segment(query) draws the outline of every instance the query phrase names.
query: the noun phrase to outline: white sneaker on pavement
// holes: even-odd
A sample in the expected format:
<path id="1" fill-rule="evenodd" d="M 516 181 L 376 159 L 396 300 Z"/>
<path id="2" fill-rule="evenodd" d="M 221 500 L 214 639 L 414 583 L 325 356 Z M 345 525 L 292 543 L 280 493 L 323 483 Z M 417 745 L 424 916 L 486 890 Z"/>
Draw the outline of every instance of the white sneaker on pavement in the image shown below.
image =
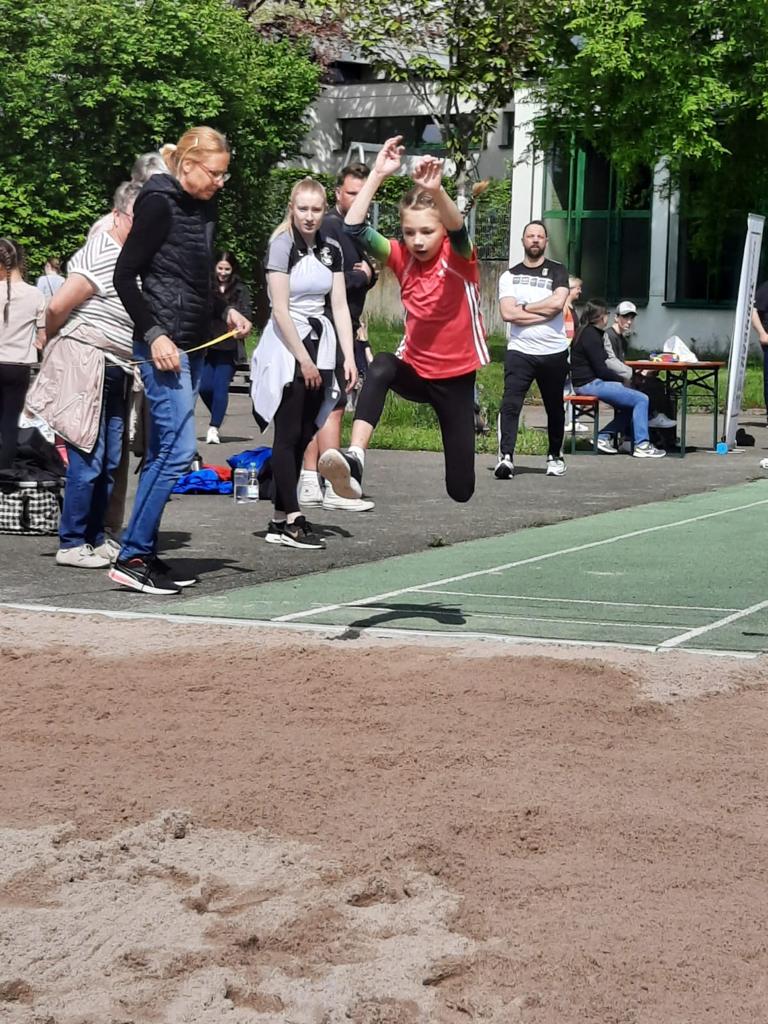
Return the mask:
<path id="1" fill-rule="evenodd" d="M 497 463 L 494 469 L 494 474 L 497 479 L 511 479 L 514 475 L 514 467 L 513 460 L 511 455 L 500 455 Z"/>
<path id="2" fill-rule="evenodd" d="M 364 512 L 372 509 L 376 506 L 374 502 L 364 498 L 345 498 L 336 494 L 331 483 L 326 480 L 324 495 L 322 501 L 322 507 L 327 510 L 336 510 L 354 512 Z"/>
<path id="3" fill-rule="evenodd" d="M 101 545 L 97 546 L 93 550 L 95 554 L 101 557 L 109 559 L 110 563 L 114 564 L 119 555 L 120 549 L 120 543 L 109 537 L 105 537 Z"/>
<path id="4" fill-rule="evenodd" d="M 111 559 L 97 554 L 91 545 L 86 544 L 81 546 L 68 548 L 62 548 L 58 550 L 55 558 L 56 564 L 64 566 L 92 569 L 105 568 L 111 566 Z"/>
<path id="5" fill-rule="evenodd" d="M 550 455 L 548 455 L 546 465 L 546 475 L 551 476 L 556 476 L 560 477 L 564 475 L 567 467 L 564 459 Z"/>
<path id="6" fill-rule="evenodd" d="M 206 437 L 206 443 L 211 444 L 221 444 L 218 428 L 211 426 L 208 429 Z"/>
<path id="7" fill-rule="evenodd" d="M 637 458 L 661 458 L 666 456 L 665 450 L 655 448 L 648 440 L 635 446 L 632 455 Z"/>
<path id="8" fill-rule="evenodd" d="M 601 453 L 612 455 L 617 454 L 617 450 L 612 442 L 606 438 L 598 437 L 597 448 Z"/>
<path id="9" fill-rule="evenodd" d="M 302 470 L 300 474 L 297 492 L 297 498 L 300 506 L 313 507 L 321 507 L 323 504 L 323 492 L 317 472 Z"/>
<path id="10" fill-rule="evenodd" d="M 662 413 L 658 413 L 649 420 L 647 425 L 651 428 L 668 429 L 676 426 L 676 420 L 670 418 Z"/>

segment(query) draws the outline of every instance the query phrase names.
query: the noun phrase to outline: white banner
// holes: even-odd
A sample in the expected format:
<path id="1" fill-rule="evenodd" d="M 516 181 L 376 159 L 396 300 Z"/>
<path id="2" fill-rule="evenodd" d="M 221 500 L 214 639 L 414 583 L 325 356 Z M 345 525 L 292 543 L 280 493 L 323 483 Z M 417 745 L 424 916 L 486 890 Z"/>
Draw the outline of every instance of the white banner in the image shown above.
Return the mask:
<path id="1" fill-rule="evenodd" d="M 729 450 L 733 449 L 741 410 L 744 381 L 750 339 L 752 310 L 757 279 L 765 217 L 749 213 L 747 230 L 735 316 L 733 334 L 728 363 L 728 388 L 725 412 L 724 438 Z"/>

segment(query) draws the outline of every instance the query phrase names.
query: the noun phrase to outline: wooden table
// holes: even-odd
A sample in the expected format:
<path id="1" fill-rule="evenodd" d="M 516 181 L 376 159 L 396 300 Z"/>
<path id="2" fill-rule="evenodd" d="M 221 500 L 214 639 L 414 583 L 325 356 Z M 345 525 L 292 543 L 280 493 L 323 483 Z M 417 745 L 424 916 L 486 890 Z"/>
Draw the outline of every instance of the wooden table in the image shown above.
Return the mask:
<path id="1" fill-rule="evenodd" d="M 665 387 L 667 396 L 673 399 L 676 408 L 680 435 L 680 458 L 686 455 L 686 424 L 688 404 L 688 389 L 695 388 L 704 391 L 713 397 L 713 449 L 718 445 L 719 371 L 726 366 L 725 362 L 714 361 L 694 362 L 660 362 L 649 360 L 633 360 L 626 363 L 635 371 L 665 372 Z"/>

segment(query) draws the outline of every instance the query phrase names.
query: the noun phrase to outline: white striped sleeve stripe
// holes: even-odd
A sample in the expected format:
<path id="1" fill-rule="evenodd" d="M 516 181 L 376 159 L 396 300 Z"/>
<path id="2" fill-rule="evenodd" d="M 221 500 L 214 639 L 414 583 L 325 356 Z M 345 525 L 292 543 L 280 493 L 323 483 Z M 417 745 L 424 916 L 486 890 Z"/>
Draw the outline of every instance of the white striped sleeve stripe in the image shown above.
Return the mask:
<path id="1" fill-rule="evenodd" d="M 476 284 L 465 281 L 465 292 L 469 306 L 475 349 L 481 365 L 487 365 L 490 361 L 490 356 L 483 330 L 482 318 L 479 307 L 479 293 Z"/>

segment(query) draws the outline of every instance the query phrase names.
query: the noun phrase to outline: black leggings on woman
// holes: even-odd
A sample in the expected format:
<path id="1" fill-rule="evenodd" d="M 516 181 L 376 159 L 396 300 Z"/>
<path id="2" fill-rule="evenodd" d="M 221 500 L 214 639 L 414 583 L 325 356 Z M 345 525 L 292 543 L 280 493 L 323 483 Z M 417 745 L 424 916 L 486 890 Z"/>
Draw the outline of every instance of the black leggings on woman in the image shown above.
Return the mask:
<path id="1" fill-rule="evenodd" d="M 406 400 L 431 405 L 437 416 L 442 436 L 445 464 L 445 481 L 448 495 L 457 502 L 466 502 L 472 497 L 475 485 L 474 457 L 475 453 L 474 416 L 474 395 L 475 371 L 460 376 L 440 379 L 427 379 L 420 377 L 412 367 L 391 353 L 378 353 L 368 367 L 364 385 L 358 400 L 355 418 L 375 427 L 381 416 L 387 392 L 391 390 Z"/>
<path id="2" fill-rule="evenodd" d="M 18 420 L 23 409 L 31 371 L 29 365 L 0 363 L 0 469 L 10 469 L 16 456 L 18 442 Z"/>
<path id="3" fill-rule="evenodd" d="M 272 467 L 275 492 L 274 499 L 275 510 L 288 514 L 299 512 L 297 489 L 299 475 L 305 450 L 317 430 L 315 421 L 325 398 L 325 388 L 308 389 L 297 364 L 294 380 L 284 387 L 282 399 L 273 419 L 274 433 L 272 452 Z"/>

